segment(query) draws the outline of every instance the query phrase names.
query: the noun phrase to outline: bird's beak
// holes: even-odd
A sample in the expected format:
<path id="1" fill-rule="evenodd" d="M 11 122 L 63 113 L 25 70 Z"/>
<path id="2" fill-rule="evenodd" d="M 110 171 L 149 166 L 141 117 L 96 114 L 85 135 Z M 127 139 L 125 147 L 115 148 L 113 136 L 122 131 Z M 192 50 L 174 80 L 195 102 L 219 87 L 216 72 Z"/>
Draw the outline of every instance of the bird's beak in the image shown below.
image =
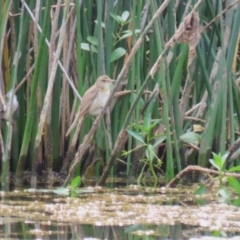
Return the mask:
<path id="1" fill-rule="evenodd" d="M 109 83 L 110 82 L 114 83 L 116 81 L 112 79 L 109 79 Z"/>

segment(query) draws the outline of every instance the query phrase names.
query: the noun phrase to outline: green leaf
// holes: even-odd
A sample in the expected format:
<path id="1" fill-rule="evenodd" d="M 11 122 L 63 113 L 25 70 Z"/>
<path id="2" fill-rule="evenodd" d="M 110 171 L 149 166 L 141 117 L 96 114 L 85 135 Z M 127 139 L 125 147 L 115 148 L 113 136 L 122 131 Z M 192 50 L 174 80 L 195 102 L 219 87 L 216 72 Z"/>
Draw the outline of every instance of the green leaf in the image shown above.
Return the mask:
<path id="1" fill-rule="evenodd" d="M 214 159 L 210 159 L 209 162 L 216 168 L 220 171 L 221 171 L 221 169 L 215 161 Z"/>
<path id="2" fill-rule="evenodd" d="M 144 129 L 142 125 L 142 124 L 133 123 L 133 128 L 138 130 L 143 131 Z M 133 92 L 133 96 L 134 98 L 134 94 Z"/>
<path id="3" fill-rule="evenodd" d="M 154 150 L 154 146 L 150 144 L 148 146 L 147 144 L 146 155 L 148 160 L 153 161 L 154 157 L 155 157 Z"/>
<path id="4" fill-rule="evenodd" d="M 201 141 L 201 136 L 198 134 L 194 132 L 188 132 L 180 136 L 180 139 L 184 142 L 189 144 L 198 143 Z"/>
<path id="5" fill-rule="evenodd" d="M 210 161 L 210 163 L 214 165 L 212 166 L 214 166 L 220 171 L 222 170 L 223 166 L 225 160 L 220 155 L 213 153 L 213 159 L 209 159 L 213 161 Z"/>
<path id="6" fill-rule="evenodd" d="M 226 172 L 235 172 L 240 171 L 240 166 L 236 166 L 231 168 Z"/>
<path id="7" fill-rule="evenodd" d="M 110 14 L 118 23 L 122 23 L 123 21 L 123 19 L 119 16 L 113 13 L 110 13 Z"/>
<path id="8" fill-rule="evenodd" d="M 79 186 L 81 183 L 81 178 L 82 177 L 78 176 L 74 178 L 71 183 L 71 188 L 75 188 Z"/>
<path id="9" fill-rule="evenodd" d="M 90 51 L 90 47 L 91 49 L 91 51 L 97 53 L 98 53 L 98 51 L 95 47 L 91 45 L 91 46 L 87 43 L 81 43 L 81 49 L 88 51 Z"/>
<path id="10" fill-rule="evenodd" d="M 140 29 L 136 29 L 133 31 L 128 29 L 121 32 L 124 33 L 131 33 L 129 32 L 133 33 L 134 31 L 134 34 L 140 33 L 142 31 Z"/>
<path id="11" fill-rule="evenodd" d="M 115 49 L 111 55 L 110 63 L 111 62 L 115 61 L 125 55 L 126 51 L 124 48 L 118 47 L 120 48 Z"/>
<path id="12" fill-rule="evenodd" d="M 122 150 L 122 156 L 125 157 L 129 154 L 126 150 Z"/>
<path id="13" fill-rule="evenodd" d="M 127 130 L 127 132 L 137 140 L 145 144 L 143 137 L 138 133 L 131 130 Z"/>
<path id="14" fill-rule="evenodd" d="M 153 146 L 154 146 L 154 149 L 156 147 L 165 140 L 166 140 L 166 136 L 164 136 L 166 135 L 162 136 L 156 139 Z"/>
<path id="15" fill-rule="evenodd" d="M 106 26 L 104 22 L 101 22 L 101 27 L 103 28 L 107 27 Z M 98 21 L 97 20 L 93 21 L 97 24 L 98 24 Z"/>
<path id="16" fill-rule="evenodd" d="M 201 195 L 205 193 L 206 191 L 206 186 L 204 184 L 200 184 L 200 186 L 197 186 L 199 187 L 195 190 L 194 195 Z"/>
<path id="17" fill-rule="evenodd" d="M 55 189 L 54 188 L 53 193 L 54 193 L 58 195 L 63 195 L 68 196 L 70 191 L 68 188 L 64 188 L 63 187 Z"/>
<path id="18" fill-rule="evenodd" d="M 98 44 L 98 39 L 92 36 L 88 36 L 87 39 L 91 44 L 97 46 Z"/>
<path id="19" fill-rule="evenodd" d="M 127 38 L 128 38 L 128 37 L 133 35 L 131 29 L 130 32 L 124 34 L 118 39 L 121 40 Z"/>
<path id="20" fill-rule="evenodd" d="M 150 113 L 146 115 L 144 119 L 144 126 L 147 132 L 151 130 L 151 114 Z"/>
<path id="21" fill-rule="evenodd" d="M 151 125 L 151 129 L 153 129 L 157 124 L 161 122 L 161 119 L 157 119 L 156 121 L 155 119 Z"/>
<path id="22" fill-rule="evenodd" d="M 121 40 L 133 35 L 133 31 L 129 30 L 123 31 L 124 34 L 119 38 Z M 134 32 L 134 34 L 136 34 L 140 32 L 141 30 L 140 29 L 136 29 Z"/>
<path id="23" fill-rule="evenodd" d="M 228 182 L 230 186 L 234 189 L 237 194 L 240 194 L 240 184 L 238 180 L 236 178 L 232 177 L 227 177 Z"/>
<path id="24" fill-rule="evenodd" d="M 233 200 L 231 203 L 231 205 L 236 206 L 234 207 L 239 207 L 240 205 L 240 199 L 238 196 L 238 198 Z"/>
<path id="25" fill-rule="evenodd" d="M 222 199 L 220 199 L 220 202 L 224 202 L 224 203 L 228 202 L 230 198 L 230 194 L 229 190 L 225 188 L 221 188 L 218 192 Z"/>
<path id="26" fill-rule="evenodd" d="M 163 166 L 162 165 L 162 160 L 158 158 L 156 158 L 156 164 L 155 162 L 154 166 L 159 167 Z M 155 157 L 156 157 L 156 156 L 155 155 Z"/>
<path id="27" fill-rule="evenodd" d="M 69 188 L 61 187 L 60 188 L 52 189 L 29 189 L 25 190 L 28 192 L 35 193 L 53 193 L 59 195 L 65 195 L 65 196 L 69 195 L 70 191 Z"/>
<path id="28" fill-rule="evenodd" d="M 221 156 L 222 155 L 220 155 L 222 163 L 223 166 L 225 162 L 229 153 L 227 151 L 226 153 Z"/>
<path id="29" fill-rule="evenodd" d="M 132 33 L 132 30 L 127 29 L 127 30 L 122 31 L 122 33 Z"/>
<path id="30" fill-rule="evenodd" d="M 123 22 L 126 22 L 130 14 L 129 11 L 124 11 L 122 14 L 121 19 L 123 19 Z"/>

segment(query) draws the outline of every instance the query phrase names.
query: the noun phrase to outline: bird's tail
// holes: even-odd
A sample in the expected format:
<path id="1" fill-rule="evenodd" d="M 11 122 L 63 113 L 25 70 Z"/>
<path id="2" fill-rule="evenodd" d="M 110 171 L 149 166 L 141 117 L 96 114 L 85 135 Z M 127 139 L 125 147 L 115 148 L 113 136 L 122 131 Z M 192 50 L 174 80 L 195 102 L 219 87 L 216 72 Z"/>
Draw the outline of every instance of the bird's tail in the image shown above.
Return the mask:
<path id="1" fill-rule="evenodd" d="M 61 172 L 65 172 L 70 163 L 74 156 L 76 152 L 76 145 L 79 137 L 79 133 L 81 129 L 82 123 L 84 118 L 82 117 L 81 116 L 77 124 L 76 131 L 74 133 L 69 146 L 68 147 L 67 153 L 65 158 L 64 158 L 62 167 Z"/>
<path id="2" fill-rule="evenodd" d="M 84 118 L 80 117 L 79 121 L 78 121 L 76 129 L 73 135 L 73 136 L 70 146 L 73 148 L 75 148 L 79 135 L 83 121 L 83 119 Z"/>
<path id="3" fill-rule="evenodd" d="M 71 132 L 75 126 L 76 126 L 78 121 L 80 121 L 80 110 L 76 115 L 76 116 L 73 122 L 68 130 L 66 134 L 66 137 L 68 137 Z"/>

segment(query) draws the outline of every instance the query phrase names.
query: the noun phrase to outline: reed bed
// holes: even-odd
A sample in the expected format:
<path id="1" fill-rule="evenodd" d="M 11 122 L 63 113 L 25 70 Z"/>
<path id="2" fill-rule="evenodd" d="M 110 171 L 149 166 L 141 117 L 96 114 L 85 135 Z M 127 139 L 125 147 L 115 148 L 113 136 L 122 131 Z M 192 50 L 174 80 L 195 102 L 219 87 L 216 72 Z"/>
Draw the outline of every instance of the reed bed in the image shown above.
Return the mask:
<path id="1" fill-rule="evenodd" d="M 73 1 L 69 0 L 42 1 L 20 0 L 0 0 L 2 19 L 0 23 L 0 34 L 1 92 L 3 96 L 1 114 L 4 114 L 5 95 L 10 89 L 14 89 L 19 104 L 18 109 L 7 120 L 1 119 L 1 156 L 2 186 L 6 185 L 9 171 L 14 172 L 18 183 L 22 179 L 25 170 L 32 171 L 32 181 L 44 170 L 50 178 L 56 172 L 69 173 L 66 183 L 73 175 L 102 176 L 97 184 L 104 184 L 108 176 L 116 176 L 123 171 L 128 176 L 138 176 L 148 171 L 157 179 L 157 173 L 163 174 L 170 180 L 187 165 L 197 165 L 208 168 L 212 152 L 223 154 L 238 140 L 240 115 L 239 74 L 240 5 L 238 1 L 185 0 L 181 1 L 167 0 L 124 0 L 120 1 L 104 0 Z M 108 103 L 111 115 L 105 117 L 103 112 L 95 119 L 86 116 L 72 159 L 66 159 L 66 154 L 73 136 L 66 137 L 66 133 L 74 119 L 84 93 L 103 73 L 116 80 Z M 13 96 L 7 102 L 12 106 Z M 233 164 L 239 164 L 238 158 Z"/>

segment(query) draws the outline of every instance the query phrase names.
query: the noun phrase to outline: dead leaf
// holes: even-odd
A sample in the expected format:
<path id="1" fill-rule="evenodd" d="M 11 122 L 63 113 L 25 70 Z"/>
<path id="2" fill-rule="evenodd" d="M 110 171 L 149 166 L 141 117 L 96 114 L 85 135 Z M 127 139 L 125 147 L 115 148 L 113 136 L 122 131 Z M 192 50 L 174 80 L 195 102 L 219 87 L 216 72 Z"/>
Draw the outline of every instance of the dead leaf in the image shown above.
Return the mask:
<path id="1" fill-rule="evenodd" d="M 199 16 L 197 12 L 194 12 L 188 15 L 187 15 L 183 22 L 180 25 L 175 35 L 175 38 L 178 43 L 187 43 L 189 46 L 189 52 L 188 67 L 194 59 L 196 54 L 196 47 L 199 41 L 201 36 L 200 32 L 201 28 Z"/>
<path id="2" fill-rule="evenodd" d="M 203 132 L 204 128 L 203 129 L 202 125 L 194 124 L 193 127 L 193 132 Z"/>

